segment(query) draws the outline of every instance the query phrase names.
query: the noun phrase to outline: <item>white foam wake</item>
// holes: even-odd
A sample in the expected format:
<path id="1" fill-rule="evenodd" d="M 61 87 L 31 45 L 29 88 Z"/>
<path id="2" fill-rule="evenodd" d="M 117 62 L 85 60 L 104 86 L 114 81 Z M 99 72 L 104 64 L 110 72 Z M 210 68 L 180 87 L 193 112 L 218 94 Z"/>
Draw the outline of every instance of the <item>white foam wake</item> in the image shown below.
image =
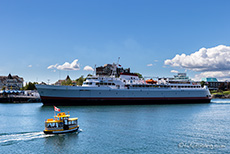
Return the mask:
<path id="1" fill-rule="evenodd" d="M 55 136 L 52 134 L 47 134 L 49 135 L 42 133 L 44 132 L 31 132 L 27 133 L 23 133 L 9 134 L 0 135 L 0 145 L 11 144 L 15 143 L 13 142 L 26 141 L 36 139 L 49 137 L 51 136 Z"/>

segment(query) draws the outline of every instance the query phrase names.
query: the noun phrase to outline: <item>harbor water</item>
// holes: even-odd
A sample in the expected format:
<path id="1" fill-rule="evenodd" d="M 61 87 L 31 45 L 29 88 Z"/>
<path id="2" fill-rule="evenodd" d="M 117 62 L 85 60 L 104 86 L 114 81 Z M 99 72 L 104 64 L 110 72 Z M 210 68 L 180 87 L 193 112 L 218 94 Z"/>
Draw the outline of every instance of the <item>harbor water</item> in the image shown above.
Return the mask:
<path id="1" fill-rule="evenodd" d="M 163 105 L 148 105 L 118 106 L 58 106 L 62 111 L 69 112 L 71 117 L 78 117 L 80 129 L 78 132 L 68 134 L 52 135 L 45 135 L 43 132 L 45 119 L 53 117 L 54 113 L 53 106 L 45 106 L 41 103 L 20 103 L 16 104 L 4 103 L 0 103 L 0 145 L 1 153 L 57 153 L 116 153 L 208 153 L 228 153 L 230 150 L 230 99 L 213 99 L 210 104 L 185 104 Z"/>

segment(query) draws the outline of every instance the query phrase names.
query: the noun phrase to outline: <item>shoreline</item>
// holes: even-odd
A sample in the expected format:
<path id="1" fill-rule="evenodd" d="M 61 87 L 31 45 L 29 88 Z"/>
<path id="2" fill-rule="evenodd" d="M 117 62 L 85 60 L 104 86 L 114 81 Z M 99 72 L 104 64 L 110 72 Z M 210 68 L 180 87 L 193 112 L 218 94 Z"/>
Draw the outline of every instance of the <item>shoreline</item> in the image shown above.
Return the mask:
<path id="1" fill-rule="evenodd" d="M 221 99 L 230 99 L 230 95 L 226 95 L 214 94 L 216 95 L 212 95 L 212 99 L 218 98 Z"/>
<path id="2" fill-rule="evenodd" d="M 41 101 L 40 97 L 32 96 L 10 96 L 6 97 L 0 97 L 0 103 L 30 103 L 41 102 Z"/>

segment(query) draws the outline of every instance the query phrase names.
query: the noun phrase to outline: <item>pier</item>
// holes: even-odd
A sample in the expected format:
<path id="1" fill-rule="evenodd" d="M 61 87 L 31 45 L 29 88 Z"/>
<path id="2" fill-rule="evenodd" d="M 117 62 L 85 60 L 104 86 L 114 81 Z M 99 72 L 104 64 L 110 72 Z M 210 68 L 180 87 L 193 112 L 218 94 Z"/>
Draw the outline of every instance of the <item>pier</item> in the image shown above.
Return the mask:
<path id="1" fill-rule="evenodd" d="M 0 98 L 0 103 L 24 103 L 37 102 L 41 102 L 41 101 L 40 97 L 32 96 L 22 96 L 12 95 L 14 96 L 10 95 L 12 96 L 4 96 L 6 97 L 2 96 Z"/>
<path id="2" fill-rule="evenodd" d="M 22 103 L 37 102 L 41 102 L 41 100 L 39 94 L 35 91 L 19 91 L 13 90 L 7 91 L 3 90 L 5 91 L 0 91 L 0 103 Z"/>

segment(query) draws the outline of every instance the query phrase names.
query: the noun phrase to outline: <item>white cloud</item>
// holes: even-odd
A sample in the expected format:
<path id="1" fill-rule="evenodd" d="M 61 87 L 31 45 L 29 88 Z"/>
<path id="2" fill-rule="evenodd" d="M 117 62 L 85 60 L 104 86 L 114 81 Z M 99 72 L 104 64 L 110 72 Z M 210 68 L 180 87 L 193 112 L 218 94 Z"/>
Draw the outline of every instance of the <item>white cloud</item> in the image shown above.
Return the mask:
<path id="1" fill-rule="evenodd" d="M 53 69 L 57 68 L 58 64 L 54 64 L 56 65 L 51 65 L 46 68 L 48 69 Z"/>
<path id="2" fill-rule="evenodd" d="M 199 81 L 203 78 L 218 78 L 218 79 L 223 81 L 228 80 L 229 80 L 230 75 L 230 71 L 210 71 L 206 72 L 203 72 L 199 74 L 195 75 L 194 80 Z"/>
<path id="3" fill-rule="evenodd" d="M 90 66 L 85 66 L 83 70 L 90 71 L 94 71 L 94 69 Z"/>
<path id="4" fill-rule="evenodd" d="M 32 66 L 33 65 L 29 65 L 27 66 L 31 68 Z"/>
<path id="5" fill-rule="evenodd" d="M 75 59 L 72 63 L 66 62 L 62 65 L 57 65 L 59 64 L 53 65 L 51 65 L 46 68 L 49 69 L 56 69 L 54 68 L 61 70 L 79 70 L 80 68 L 80 64 L 76 62 L 78 62 L 78 59 Z"/>
<path id="6" fill-rule="evenodd" d="M 180 73 L 176 70 L 171 70 L 171 73 Z"/>
<path id="7" fill-rule="evenodd" d="M 220 45 L 215 47 L 206 49 L 207 48 L 202 48 L 198 51 L 189 55 L 184 54 L 178 55 L 176 55 L 173 59 L 169 59 L 165 60 L 164 64 L 167 65 L 169 65 L 175 67 L 179 67 L 190 70 L 201 72 L 210 71 L 208 72 L 218 71 L 222 71 L 229 70 L 230 66 L 230 46 Z"/>
<path id="8" fill-rule="evenodd" d="M 147 64 L 148 67 L 153 66 L 153 64 Z"/>

